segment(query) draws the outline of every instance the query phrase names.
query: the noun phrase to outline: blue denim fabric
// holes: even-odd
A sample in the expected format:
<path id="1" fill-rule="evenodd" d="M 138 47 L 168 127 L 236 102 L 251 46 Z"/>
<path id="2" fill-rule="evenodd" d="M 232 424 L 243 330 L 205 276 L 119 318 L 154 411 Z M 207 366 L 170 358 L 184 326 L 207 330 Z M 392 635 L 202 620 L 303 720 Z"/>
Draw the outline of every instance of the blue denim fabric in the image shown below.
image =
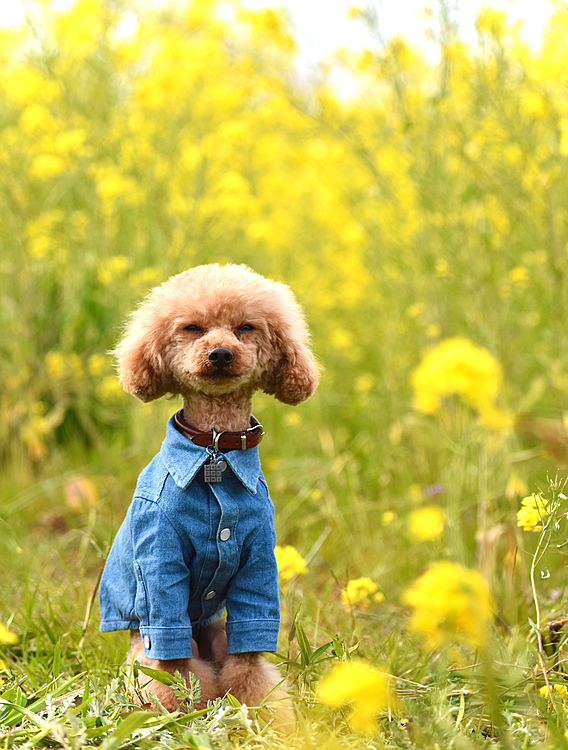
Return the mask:
<path id="1" fill-rule="evenodd" d="M 229 653 L 276 650 L 280 616 L 277 568 L 274 553 L 275 539 L 274 510 L 262 472 L 257 448 L 229 451 L 223 456 L 228 464 L 221 483 L 209 484 L 204 483 L 202 466 L 209 459 L 206 449 L 196 445 L 176 430 L 173 417 L 168 421 L 166 437 L 159 452 L 139 476 L 132 503 L 114 541 L 104 569 L 100 587 L 101 631 L 140 629 L 147 657 L 157 659 L 191 658 L 192 628 L 198 628 L 218 616 L 226 608 Z"/>

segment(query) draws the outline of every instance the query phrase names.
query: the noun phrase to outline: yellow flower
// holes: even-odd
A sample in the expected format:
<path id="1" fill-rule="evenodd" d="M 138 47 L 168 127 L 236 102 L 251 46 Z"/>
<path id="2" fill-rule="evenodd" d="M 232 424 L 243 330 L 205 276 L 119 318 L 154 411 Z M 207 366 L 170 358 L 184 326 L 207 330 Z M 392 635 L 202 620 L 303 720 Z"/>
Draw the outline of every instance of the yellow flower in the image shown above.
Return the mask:
<path id="1" fill-rule="evenodd" d="M 345 351 L 350 349 L 353 345 L 352 335 L 346 330 L 338 326 L 331 330 L 331 343 L 334 348 Z"/>
<path id="2" fill-rule="evenodd" d="M 477 29 L 480 33 L 487 32 L 494 36 L 499 36 L 502 32 L 505 26 L 506 18 L 506 11 L 494 8 L 488 5 L 484 5 L 478 14 L 475 23 Z"/>
<path id="3" fill-rule="evenodd" d="M 376 583 L 366 576 L 361 578 L 349 580 L 346 587 L 341 591 L 341 598 L 343 607 L 348 611 L 352 610 L 356 604 L 360 610 L 366 610 L 372 602 L 379 602 L 384 601 L 384 595 L 380 592 Z"/>
<path id="4" fill-rule="evenodd" d="M 19 641 L 19 637 L 15 634 L 7 629 L 4 625 L 0 623 L 0 644 L 11 645 L 15 644 Z"/>
<path id="5" fill-rule="evenodd" d="M 368 372 L 359 374 L 355 381 L 355 390 L 360 393 L 367 393 L 376 386 L 376 377 L 372 374 Z"/>
<path id="6" fill-rule="evenodd" d="M 417 318 L 423 313 L 424 309 L 424 305 L 421 303 L 414 303 L 407 308 L 406 313 L 409 317 L 413 318 Z"/>
<path id="7" fill-rule="evenodd" d="M 50 379 L 54 380 L 58 380 L 62 378 L 66 371 L 65 358 L 61 352 L 53 351 L 49 351 L 45 357 L 45 361 L 47 373 Z"/>
<path id="8" fill-rule="evenodd" d="M 97 275 L 100 282 L 105 285 L 112 283 L 118 277 L 124 274 L 125 271 L 129 268 L 130 262 L 126 256 L 120 255 L 116 255 L 105 259 L 100 262 L 97 269 Z"/>
<path id="9" fill-rule="evenodd" d="M 438 276 L 442 279 L 446 279 L 451 276 L 450 269 L 450 265 L 445 258 L 439 258 L 436 262 L 436 276 Z"/>
<path id="10" fill-rule="evenodd" d="M 109 369 L 110 358 L 105 355 L 99 353 L 95 353 L 89 357 L 87 364 L 87 368 L 88 372 L 91 376 L 99 376 L 105 371 Z"/>
<path id="11" fill-rule="evenodd" d="M 429 324 L 426 328 L 426 335 L 430 338 L 438 338 L 441 332 L 441 326 L 438 324 Z"/>
<path id="12" fill-rule="evenodd" d="M 508 430 L 511 427 L 512 421 L 510 414 L 504 410 L 500 409 L 489 403 L 483 404 L 483 403 L 479 405 L 478 410 L 480 422 L 487 428 L 491 430 L 500 431 Z"/>
<path id="13" fill-rule="evenodd" d="M 28 248 L 31 256 L 37 259 L 41 259 L 48 255 L 54 248 L 55 246 L 53 239 L 45 235 L 38 235 L 30 238 L 28 241 Z"/>
<path id="14" fill-rule="evenodd" d="M 444 512 L 438 505 L 429 505 L 415 510 L 410 514 L 409 523 L 409 529 L 412 536 L 419 540 L 434 540 L 440 537 L 444 529 Z"/>
<path id="15" fill-rule="evenodd" d="M 275 550 L 274 549 L 280 579 L 285 583 L 297 575 L 303 575 L 307 573 L 307 567 L 304 559 L 292 545 L 276 545 Z"/>
<path id="16" fill-rule="evenodd" d="M 61 174 L 65 169 L 65 162 L 58 156 L 50 154 L 41 154 L 35 158 L 30 167 L 30 175 L 42 180 L 50 178 Z"/>
<path id="17" fill-rule="evenodd" d="M 347 10 L 347 15 L 349 19 L 354 20 L 358 18 L 362 13 L 361 7 L 357 6 L 350 6 Z"/>
<path id="18" fill-rule="evenodd" d="M 83 129 L 76 129 L 64 131 L 58 135 L 53 145 L 56 152 L 61 155 L 72 154 L 81 152 L 87 137 L 87 132 Z"/>
<path id="19" fill-rule="evenodd" d="M 522 507 L 517 513 L 517 525 L 527 531 L 533 531 L 537 532 L 542 530 L 542 519 L 549 513 L 548 506 L 548 501 L 541 494 L 534 493 L 524 498 L 521 503 Z"/>
<path id="20" fill-rule="evenodd" d="M 442 397 L 451 394 L 456 394 L 477 411 L 481 421 L 489 428 L 500 429 L 507 427 L 510 422 L 508 415 L 494 405 L 501 382 L 501 373 L 499 365 L 493 356 L 485 349 L 477 346 L 465 338 L 455 337 L 443 341 L 426 355 L 411 376 L 416 408 L 424 413 L 433 414 L 439 410 Z"/>
<path id="21" fill-rule="evenodd" d="M 35 258 L 40 259 L 53 252 L 58 249 L 58 244 L 54 237 L 58 228 L 64 220 L 64 215 L 63 211 L 56 209 L 44 211 L 34 219 L 30 220 L 25 229 L 25 236 L 27 240 L 27 245 L 30 255 Z"/>
<path id="22" fill-rule="evenodd" d="M 539 94 L 529 91 L 522 95 L 520 102 L 522 110 L 529 115 L 536 116 L 544 114 L 545 110 L 545 104 L 543 98 Z"/>
<path id="23" fill-rule="evenodd" d="M 105 210 L 110 211 L 117 202 L 122 202 L 128 205 L 138 205 L 144 200 L 144 195 L 142 190 L 131 177 L 123 175 L 111 167 L 101 168 L 94 167 L 91 171 L 97 180 L 97 192 L 100 197 Z"/>
<path id="24" fill-rule="evenodd" d="M 159 279 L 160 273 L 158 269 L 151 267 L 147 267 L 132 275 L 129 280 L 130 287 L 137 290 L 140 289 L 146 289 L 150 286 L 155 285 Z"/>
<path id="25" fill-rule="evenodd" d="M 4 75 L 10 99 L 21 105 L 26 104 L 34 104 L 40 101 L 48 101 L 55 98 L 59 92 L 60 86 L 57 82 L 47 79 L 37 70 L 31 67 L 26 67 L 22 65 L 16 67 L 9 72 L 5 70 Z"/>
<path id="26" fill-rule="evenodd" d="M 530 277 L 529 272 L 527 268 L 523 266 L 517 266 L 509 272 L 509 279 L 513 285 L 522 290 L 525 290 L 529 285 L 530 281 Z"/>
<path id="27" fill-rule="evenodd" d="M 563 684 L 554 683 L 556 684 L 551 685 L 553 692 L 557 693 L 561 698 L 564 701 L 568 700 L 568 687 Z M 546 698 L 550 698 L 548 687 L 544 684 L 539 690 L 540 695 Z"/>
<path id="28" fill-rule="evenodd" d="M 387 510 L 389 511 L 385 511 L 382 515 L 381 522 L 382 526 L 387 526 L 391 524 L 395 519 L 396 517 L 396 513 L 391 510 Z"/>
<path id="29" fill-rule="evenodd" d="M 301 416 L 298 412 L 294 411 L 288 411 L 284 416 L 284 421 L 287 426 L 296 426 L 302 422 Z"/>
<path id="30" fill-rule="evenodd" d="M 26 107 L 20 118 L 20 123 L 23 130 L 27 133 L 33 134 L 39 131 L 46 131 L 46 125 L 53 127 L 53 119 L 48 109 L 44 106 L 40 104 L 34 103 Z"/>
<path id="31" fill-rule="evenodd" d="M 524 152 L 518 144 L 511 144 L 505 148 L 504 152 L 506 157 L 512 164 L 516 164 L 520 162 L 523 158 Z"/>
<path id="32" fill-rule="evenodd" d="M 246 231 L 248 236 L 253 240 L 258 240 L 269 241 L 274 238 L 274 227 L 269 221 L 254 221 L 247 224 Z"/>
<path id="33" fill-rule="evenodd" d="M 349 721 L 355 729 L 370 734 L 376 730 L 375 716 L 378 711 L 387 709 L 395 705 L 395 696 L 390 688 L 390 676 L 361 662 L 346 662 L 338 665 L 328 674 L 321 681 L 317 691 L 317 697 L 324 703 L 333 707 L 339 707 L 343 704 L 350 703 L 353 710 Z"/>
<path id="34" fill-rule="evenodd" d="M 113 375 L 108 375 L 102 379 L 96 388 L 96 393 L 99 398 L 106 402 L 115 402 L 121 400 L 125 394 L 125 393 L 119 384 L 117 378 Z"/>
<path id="35" fill-rule="evenodd" d="M 482 647 L 485 643 L 489 624 L 492 618 L 492 608 L 488 585 L 484 577 L 477 571 L 468 569 L 457 563 L 447 562 L 438 562 L 415 581 L 413 585 L 403 593 L 403 602 L 412 607 L 413 611 L 409 624 L 411 629 L 424 636 L 426 648 L 433 648 L 448 642 L 456 641 L 475 647 Z"/>
<path id="36" fill-rule="evenodd" d="M 97 38 L 103 32 L 103 7 L 99 0 L 78 0 L 65 12 L 59 14 L 55 22 L 56 37 L 60 45 L 65 47 L 67 54 L 75 56 L 83 56 L 89 53 L 95 45 Z"/>
<path id="37" fill-rule="evenodd" d="M 296 46 L 294 39 L 289 32 L 285 14 L 279 8 L 261 8 L 261 9 L 250 11 L 241 11 L 242 17 L 248 21 L 252 29 L 263 43 L 271 42 L 283 51 L 293 51 Z"/>

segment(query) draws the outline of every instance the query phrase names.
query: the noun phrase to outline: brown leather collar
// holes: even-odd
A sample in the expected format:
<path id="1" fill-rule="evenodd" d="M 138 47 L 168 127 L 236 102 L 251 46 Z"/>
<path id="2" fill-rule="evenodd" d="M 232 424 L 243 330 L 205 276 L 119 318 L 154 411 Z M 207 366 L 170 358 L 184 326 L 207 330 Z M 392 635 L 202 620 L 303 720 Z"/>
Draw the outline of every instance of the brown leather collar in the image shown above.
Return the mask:
<path id="1" fill-rule="evenodd" d="M 224 452 L 238 449 L 243 450 L 257 446 L 260 442 L 264 433 L 262 426 L 255 417 L 251 416 L 250 426 L 247 430 L 240 432 L 232 432 L 226 431 L 218 433 L 213 431 L 203 432 L 197 430 L 187 423 L 183 417 L 183 410 L 181 410 L 174 415 L 175 425 L 178 431 L 195 444 L 207 448 L 209 447 L 216 451 Z"/>

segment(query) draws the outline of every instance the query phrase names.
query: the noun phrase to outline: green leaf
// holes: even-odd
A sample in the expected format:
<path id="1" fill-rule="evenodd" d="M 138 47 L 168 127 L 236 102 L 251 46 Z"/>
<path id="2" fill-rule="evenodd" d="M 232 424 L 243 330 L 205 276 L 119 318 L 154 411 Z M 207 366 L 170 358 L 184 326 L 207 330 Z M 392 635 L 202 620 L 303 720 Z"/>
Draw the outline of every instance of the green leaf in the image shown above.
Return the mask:
<path id="1" fill-rule="evenodd" d="M 52 700 L 64 694 L 70 686 L 75 685 L 86 673 L 82 672 L 65 680 L 57 687 L 57 680 L 52 681 L 40 692 L 50 692 Z M 16 703 L 20 706 L 25 706 L 28 699 L 19 688 L 7 691 L 0 697 L 0 710 L 4 701 L 8 701 L 12 703 Z M 21 714 L 15 712 L 9 708 L 0 712 L 0 725 L 9 726 L 13 726 L 19 722 L 21 718 Z M 44 708 L 46 701 L 45 695 L 42 697 L 38 698 L 27 706 L 27 709 L 31 714 Z"/>
<path id="2" fill-rule="evenodd" d="M 85 685 L 85 689 L 83 695 L 82 701 L 79 707 L 82 716 L 84 719 L 87 715 L 88 707 L 90 699 L 90 684 L 88 679 Z"/>
<path id="3" fill-rule="evenodd" d="M 276 652 L 275 655 L 280 662 L 284 665 L 288 667 L 292 667 L 299 670 L 303 669 L 303 665 L 293 659 L 289 659 L 287 655 L 280 654 L 279 652 Z"/>
<path id="4" fill-rule="evenodd" d="M 296 623 L 296 637 L 305 666 L 308 666 L 311 662 L 312 653 L 312 649 L 310 645 L 304 630 L 300 623 Z"/>
<path id="5" fill-rule="evenodd" d="M 145 666 L 137 666 L 137 669 L 147 676 L 165 685 L 170 686 L 176 683 L 176 678 L 169 673 L 162 670 L 155 669 Z"/>
<path id="6" fill-rule="evenodd" d="M 93 739 L 98 737 L 108 731 L 108 724 L 103 726 L 97 726 L 91 727 L 86 729 L 86 734 L 89 739 Z"/>
<path id="7" fill-rule="evenodd" d="M 53 727 L 49 726 L 42 730 L 32 737 L 28 739 L 27 743 L 29 747 L 38 747 L 40 742 L 51 733 Z"/>
<path id="8" fill-rule="evenodd" d="M 40 613 L 40 618 L 50 641 L 55 645 L 57 643 L 57 639 L 53 631 L 48 623 L 42 615 Z"/>
<path id="9" fill-rule="evenodd" d="M 10 726 L 18 722 L 21 716 L 26 716 L 30 721 L 43 729 L 49 727 L 49 723 L 26 707 L 15 704 L 6 704 L 13 710 L 6 720 L 1 722 L 2 724 Z"/>
<path id="10" fill-rule="evenodd" d="M 329 642 L 313 651 L 312 656 L 311 654 L 312 663 L 319 661 L 321 656 L 325 654 L 326 650 L 332 645 L 332 641 Z M 326 654 L 326 658 L 330 658 L 327 656 Z"/>
<path id="11" fill-rule="evenodd" d="M 240 701 L 233 695 L 231 693 L 227 693 L 226 698 L 231 707 L 235 708 L 239 708 L 241 705 Z"/>
<path id="12" fill-rule="evenodd" d="M 186 740 L 191 747 L 199 750 L 202 748 L 211 748 L 211 745 L 208 736 L 202 733 L 195 735 L 190 735 Z"/>
<path id="13" fill-rule="evenodd" d="M 140 710 L 135 710 L 123 719 L 120 722 L 114 731 L 108 735 L 100 746 L 100 750 L 114 750 L 131 737 L 132 733 L 138 730 L 146 724 L 155 722 L 155 715 L 149 712 Z"/>
<path id="14" fill-rule="evenodd" d="M 343 658 L 348 655 L 348 650 L 345 645 L 344 641 L 338 636 L 332 636 L 333 649 L 333 653 L 339 658 Z"/>
<path id="15" fill-rule="evenodd" d="M 300 603 L 296 610 L 292 619 L 292 624 L 288 636 L 288 643 L 291 643 L 294 639 L 296 635 L 296 623 L 299 617 L 300 612 L 302 604 Z"/>
<path id="16" fill-rule="evenodd" d="M 58 640 L 55 647 L 54 652 L 52 672 L 53 676 L 56 678 L 58 677 L 60 672 L 61 656 L 61 642 L 62 641 Z"/>

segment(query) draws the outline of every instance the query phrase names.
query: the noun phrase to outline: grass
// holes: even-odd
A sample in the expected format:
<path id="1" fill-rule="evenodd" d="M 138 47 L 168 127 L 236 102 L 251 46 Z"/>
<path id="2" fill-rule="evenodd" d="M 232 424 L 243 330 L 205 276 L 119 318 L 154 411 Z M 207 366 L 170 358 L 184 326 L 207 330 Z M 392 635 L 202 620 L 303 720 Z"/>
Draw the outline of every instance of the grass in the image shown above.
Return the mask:
<path id="1" fill-rule="evenodd" d="M 521 550 L 529 569 L 533 558 L 535 600 L 531 596 L 531 583 L 521 572 L 522 564 L 499 593 L 514 587 L 499 603 L 486 653 L 455 644 L 425 651 L 407 625 L 408 612 L 400 602 L 400 593 L 433 558 L 447 556 L 455 531 L 449 522 L 443 540 L 416 543 L 405 534 L 404 512 L 413 506 L 404 498 L 396 508 L 396 517 L 386 526 L 376 523 L 382 504 L 373 503 L 356 479 L 359 469 L 348 465 L 356 459 L 329 445 L 328 455 L 313 442 L 313 454 L 303 461 L 294 456 L 267 472 L 276 502 L 279 540 L 294 542 L 309 561 L 307 574 L 288 581 L 283 592 L 281 646 L 276 658 L 291 683 L 299 718 L 296 736 L 283 739 L 228 699 L 220 700 L 210 712 L 171 715 L 138 709 L 125 663 L 126 635 L 97 633 L 97 607 L 91 607 L 106 550 L 127 503 L 127 485 L 135 480 L 140 452 L 126 448 L 107 463 L 63 452 L 57 465 L 44 478 L 9 474 L 2 506 L 2 556 L 8 572 L 2 583 L 3 622 L 21 637 L 17 645 L 3 647 L 8 668 L 1 684 L 3 747 L 127 747 L 436 747 L 441 737 L 459 747 L 481 747 L 498 742 L 504 747 L 564 747 L 565 711 L 561 692 L 551 701 L 537 692 L 544 684 L 542 665 L 546 667 L 550 684 L 564 685 L 562 633 L 556 646 L 539 650 L 537 635 L 545 633 L 545 619 L 562 608 L 561 593 L 554 587 L 563 572 L 555 546 L 565 522 L 558 488 L 554 519 L 535 549 L 536 535 L 526 531 Z M 320 703 L 314 693 L 321 676 L 344 659 L 359 659 L 393 675 L 397 698 L 396 711 L 379 712 L 376 736 L 359 735 L 350 729 L 348 708 L 331 710 Z M 342 587 L 362 570 L 379 583 L 386 601 L 345 611 L 339 598 Z M 98 497 L 87 495 L 70 504 L 69 494 L 80 478 L 90 479 Z M 495 560 L 500 543 L 508 550 L 504 532 L 494 527 L 488 531 L 493 547 L 484 553 Z M 313 491 L 323 482 L 318 472 L 329 479 L 325 500 Z M 354 499 L 350 507 L 340 509 L 335 497 L 348 494 Z M 540 622 L 534 610 L 534 600 L 541 606 Z M 466 475 L 476 465 L 465 463 Z M 301 430 L 309 445 L 309 429 Z M 325 433 L 317 441 L 325 447 Z"/>

